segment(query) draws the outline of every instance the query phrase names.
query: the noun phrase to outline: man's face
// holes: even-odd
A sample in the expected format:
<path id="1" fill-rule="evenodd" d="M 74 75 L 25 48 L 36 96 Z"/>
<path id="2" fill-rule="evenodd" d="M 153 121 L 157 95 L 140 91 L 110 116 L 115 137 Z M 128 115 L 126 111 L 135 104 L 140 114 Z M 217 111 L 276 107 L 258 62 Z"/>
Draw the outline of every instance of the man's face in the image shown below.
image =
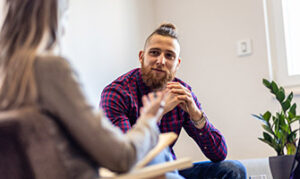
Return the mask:
<path id="1" fill-rule="evenodd" d="M 146 85 L 153 89 L 161 89 L 165 87 L 168 82 L 173 80 L 175 76 L 177 70 L 181 61 L 179 58 L 180 48 L 179 44 L 177 40 L 167 36 L 163 36 L 155 34 L 149 40 L 145 47 L 145 51 L 140 51 L 139 56 L 139 61 L 141 62 L 141 66 L 142 78 Z"/>

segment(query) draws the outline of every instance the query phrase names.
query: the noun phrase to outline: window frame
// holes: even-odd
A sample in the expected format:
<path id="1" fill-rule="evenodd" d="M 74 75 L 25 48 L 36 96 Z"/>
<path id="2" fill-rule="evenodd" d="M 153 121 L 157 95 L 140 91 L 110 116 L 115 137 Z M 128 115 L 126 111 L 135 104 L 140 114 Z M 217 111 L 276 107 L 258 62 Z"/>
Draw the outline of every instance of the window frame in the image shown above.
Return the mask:
<path id="1" fill-rule="evenodd" d="M 300 94 L 300 75 L 289 76 L 288 73 L 287 54 L 285 36 L 284 27 L 284 23 L 282 5 L 282 0 L 263 0 L 264 12 L 265 24 L 266 38 L 268 55 L 269 69 L 270 79 L 277 81 L 281 85 Z"/>

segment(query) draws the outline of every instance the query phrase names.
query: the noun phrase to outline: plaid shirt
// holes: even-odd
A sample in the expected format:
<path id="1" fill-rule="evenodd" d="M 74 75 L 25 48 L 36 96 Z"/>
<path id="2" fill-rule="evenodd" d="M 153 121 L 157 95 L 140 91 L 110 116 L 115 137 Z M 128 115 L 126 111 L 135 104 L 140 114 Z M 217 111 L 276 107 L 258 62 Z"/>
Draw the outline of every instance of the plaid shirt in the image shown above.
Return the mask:
<path id="1" fill-rule="evenodd" d="M 140 109 L 142 106 L 142 96 L 148 94 L 152 90 L 146 86 L 142 79 L 140 68 L 131 71 L 121 76 L 110 84 L 106 86 L 101 95 L 101 100 L 100 105 L 103 109 L 107 117 L 111 120 L 113 124 L 121 128 L 123 132 L 128 131 L 136 122 L 140 114 Z M 189 136 L 193 138 L 207 158 L 215 162 L 225 160 L 227 153 L 227 147 L 224 138 L 221 134 L 208 120 L 204 128 L 200 129 L 196 128 L 191 121 L 188 114 L 178 106 L 163 116 L 159 125 L 161 133 L 173 131 L 179 135 L 182 128 L 183 127 Z M 176 77 L 174 81 L 180 83 L 191 91 L 191 87 Z M 201 106 L 194 93 L 192 91 L 192 95 L 199 109 L 201 110 Z M 174 143 L 169 147 L 175 159 L 175 155 L 173 149 Z"/>

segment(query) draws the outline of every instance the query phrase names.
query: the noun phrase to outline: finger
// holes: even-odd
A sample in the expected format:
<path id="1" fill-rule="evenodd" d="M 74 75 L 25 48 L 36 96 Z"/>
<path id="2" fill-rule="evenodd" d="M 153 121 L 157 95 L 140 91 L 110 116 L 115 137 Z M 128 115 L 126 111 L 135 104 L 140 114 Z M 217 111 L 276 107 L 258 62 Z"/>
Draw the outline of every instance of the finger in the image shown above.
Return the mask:
<path id="1" fill-rule="evenodd" d="M 182 95 L 186 95 L 190 97 L 191 96 L 190 92 L 183 89 L 172 89 L 171 92 L 175 94 Z"/>
<path id="2" fill-rule="evenodd" d="M 189 103 L 191 100 L 192 99 L 185 95 L 181 95 L 176 97 L 178 98 L 176 99 L 184 101 L 187 103 Z"/>
<path id="3" fill-rule="evenodd" d="M 168 84 L 167 87 L 169 89 L 176 88 L 180 88 L 180 85 L 176 83 L 172 84 Z"/>
<path id="4" fill-rule="evenodd" d="M 184 102 L 185 103 L 180 103 L 179 105 L 181 109 L 182 109 L 186 112 L 189 113 L 189 109 L 187 104 Z"/>
<path id="5" fill-rule="evenodd" d="M 184 86 L 177 82 L 177 83 L 167 85 L 167 89 L 183 89 L 189 92 L 190 92 L 190 90 Z"/>
<path id="6" fill-rule="evenodd" d="M 154 96 L 154 93 L 149 93 L 148 96 L 149 100 L 152 101 L 156 98 L 155 95 L 156 97 L 156 93 Z"/>
<path id="7" fill-rule="evenodd" d="M 142 98 L 142 102 L 144 107 L 147 106 L 148 106 L 149 102 L 148 96 L 144 95 Z"/>
<path id="8" fill-rule="evenodd" d="M 167 85 L 179 84 L 181 83 L 177 82 L 171 81 L 173 82 L 168 82 Z"/>
<path id="9" fill-rule="evenodd" d="M 142 106 L 140 109 L 140 114 L 143 114 L 144 112 L 144 108 Z"/>

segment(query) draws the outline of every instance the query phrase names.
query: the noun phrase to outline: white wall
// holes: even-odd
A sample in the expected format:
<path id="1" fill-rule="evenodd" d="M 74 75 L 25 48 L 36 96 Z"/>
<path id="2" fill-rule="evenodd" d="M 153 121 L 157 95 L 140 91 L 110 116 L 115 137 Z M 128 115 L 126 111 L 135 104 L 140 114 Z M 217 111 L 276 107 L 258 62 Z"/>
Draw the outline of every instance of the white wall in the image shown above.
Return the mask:
<path id="1" fill-rule="evenodd" d="M 251 114 L 263 113 L 267 110 L 275 111 L 280 107 L 272 98 L 269 92 L 262 84 L 262 78 L 269 78 L 265 31 L 264 27 L 263 4 L 261 0 L 228 0 L 224 1 L 214 0 L 191 0 L 187 1 L 173 0 L 155 0 L 155 8 L 157 17 L 156 22 L 167 21 L 173 22 L 178 26 L 181 38 L 182 58 L 181 69 L 177 75 L 192 85 L 194 91 L 203 105 L 204 109 L 210 120 L 225 136 L 229 150 L 228 159 L 236 159 L 266 157 L 277 154 L 268 145 L 261 142 L 256 138 L 262 136 L 262 129 L 260 121 L 253 118 Z M 184 156 L 188 155 L 197 160 L 206 160 L 196 146 L 185 133 L 181 137 L 179 142 L 176 146 L 176 153 L 180 156 Z M 251 38 L 253 43 L 253 55 L 239 58 L 236 54 L 236 41 L 245 38 Z"/>
<path id="2" fill-rule="evenodd" d="M 3 20 L 5 11 L 4 8 L 4 0 L 0 0 L 0 29 L 2 25 L 4 18 Z"/>
<path id="3" fill-rule="evenodd" d="M 80 79 L 83 83 L 86 94 L 91 104 L 97 108 L 99 103 L 101 91 L 108 84 L 120 75 L 138 66 L 138 52 L 143 46 L 143 40 L 148 33 L 154 28 L 152 13 L 153 8 L 151 1 L 128 0 L 84 0 L 72 0 L 70 3 L 66 35 L 63 41 L 63 52 L 69 59 L 79 73 Z"/>
<path id="4" fill-rule="evenodd" d="M 69 26 L 65 40 L 64 51 L 78 70 L 89 100 L 94 106 L 98 106 L 100 94 L 104 86 L 120 75 L 135 67 L 139 66 L 137 57 L 138 51 L 142 48 L 146 36 L 150 33 L 163 21 L 169 21 L 175 23 L 179 29 L 182 52 L 182 64 L 177 76 L 191 84 L 211 122 L 225 135 L 229 150 L 228 159 L 237 159 L 267 157 L 276 154 L 271 148 L 257 139 L 262 135 L 261 123 L 250 115 L 262 113 L 268 110 L 274 111 L 279 107 L 261 82 L 262 78 L 269 78 L 263 11 L 263 5 L 261 0 L 229 0 L 225 1 L 213 0 L 157 0 L 153 1 L 125 0 L 103 0 L 99 1 L 91 0 L 84 1 L 72 0 L 70 10 Z M 180 136 L 179 141 L 175 147 L 178 157 L 189 156 L 196 160 L 206 160 L 194 142 L 183 132 Z M 245 57 L 236 57 L 236 41 L 245 38 L 251 38 L 253 43 L 253 55 Z"/>

